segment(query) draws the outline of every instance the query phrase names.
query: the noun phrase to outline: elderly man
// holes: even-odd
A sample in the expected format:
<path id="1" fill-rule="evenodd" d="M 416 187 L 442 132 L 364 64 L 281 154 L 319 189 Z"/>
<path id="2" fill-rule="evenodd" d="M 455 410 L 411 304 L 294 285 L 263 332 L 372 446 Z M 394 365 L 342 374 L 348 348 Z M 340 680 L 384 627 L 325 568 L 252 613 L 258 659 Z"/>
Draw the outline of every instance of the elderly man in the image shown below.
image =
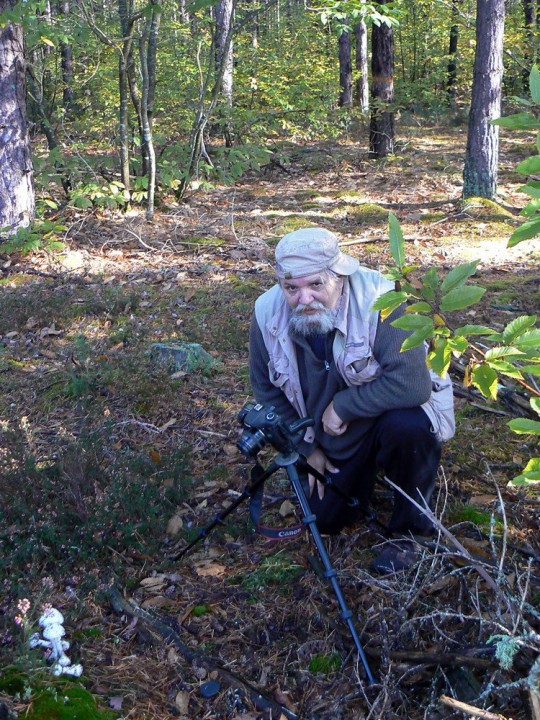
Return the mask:
<path id="1" fill-rule="evenodd" d="M 322 228 L 307 228 L 286 234 L 278 244 L 275 253 L 278 283 L 257 299 L 250 334 L 250 377 L 256 401 L 272 405 L 288 424 L 308 415 L 315 421 L 298 445 L 311 466 L 323 474 L 332 473 L 332 481 L 367 509 L 377 474 L 382 472 L 419 503 L 430 502 L 440 458 L 441 441 L 453 435 L 453 412 L 451 382 L 433 378 L 427 366 L 424 346 L 403 352 L 399 351 L 407 333 L 389 324 L 404 311 L 401 307 L 383 322 L 371 308 L 377 297 L 395 287 L 378 272 L 360 266 L 358 260 L 340 251 L 336 235 Z M 373 564 L 373 569 L 384 572 L 407 568 L 415 557 L 413 542 L 404 538 L 432 533 L 431 523 L 421 511 L 396 491 L 393 511 L 388 527 L 392 537 L 401 538 L 388 543 Z M 309 475 L 310 503 L 321 532 L 334 534 L 357 518 L 341 495 L 328 490 Z"/>

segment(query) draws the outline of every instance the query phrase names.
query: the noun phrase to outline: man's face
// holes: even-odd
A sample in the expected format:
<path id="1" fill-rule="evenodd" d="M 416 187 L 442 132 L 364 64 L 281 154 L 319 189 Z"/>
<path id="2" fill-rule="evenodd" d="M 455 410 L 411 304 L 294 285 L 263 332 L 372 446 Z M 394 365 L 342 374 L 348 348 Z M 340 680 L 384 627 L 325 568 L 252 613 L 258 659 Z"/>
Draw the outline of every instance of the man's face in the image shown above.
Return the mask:
<path id="1" fill-rule="evenodd" d="M 342 278 L 323 272 L 298 278 L 281 280 L 280 284 L 287 303 L 291 309 L 290 328 L 293 332 L 303 335 L 309 335 L 329 332 L 333 327 L 336 312 L 343 286 Z"/>

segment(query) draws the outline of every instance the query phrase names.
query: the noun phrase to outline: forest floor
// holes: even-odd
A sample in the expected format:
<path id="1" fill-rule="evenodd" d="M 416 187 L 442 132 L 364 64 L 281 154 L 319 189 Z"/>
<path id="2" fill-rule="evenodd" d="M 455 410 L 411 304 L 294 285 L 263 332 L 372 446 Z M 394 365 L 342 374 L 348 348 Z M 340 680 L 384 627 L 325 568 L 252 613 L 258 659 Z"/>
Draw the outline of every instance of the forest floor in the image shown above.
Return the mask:
<path id="1" fill-rule="evenodd" d="M 474 281 L 488 288 L 481 303 L 454 319 L 498 327 L 540 308 L 539 243 L 531 240 L 508 250 L 507 241 L 526 201 L 515 165 L 534 151 L 524 138 L 501 138 L 500 204 L 460 200 L 466 129 L 413 125 L 399 128 L 403 142 L 396 156 L 383 162 L 371 160 L 357 143 L 282 144 L 280 160 L 232 186 L 192 193 L 182 204 L 163 205 L 149 224 L 141 211 L 72 213 L 63 254 L 0 255 L 1 286 L 0 341 L 0 505 L 0 697 L 23 718 L 231 719 L 307 718 L 311 720 L 493 718 L 540 719 L 540 701 L 525 681 L 538 657 L 540 625 L 540 530 L 538 493 L 508 486 L 535 451 L 530 437 L 512 434 L 505 424 L 517 414 L 515 403 L 490 402 L 463 388 L 459 367 L 455 366 L 457 433 L 443 450 L 436 514 L 449 534 L 421 546 L 421 558 L 410 571 L 382 577 L 370 572 L 370 561 L 385 539 L 377 523 L 361 523 L 324 541 L 376 681 L 369 686 L 333 589 L 323 576 L 309 534 L 275 545 L 253 532 L 245 503 L 181 560 L 177 553 L 237 497 L 248 481 L 250 464 L 235 447 L 241 431 L 236 415 L 250 396 L 247 362 L 248 327 L 255 297 L 273 284 L 272 255 L 276 241 L 288 230 L 316 224 L 336 231 L 345 249 L 371 268 L 383 268 L 389 261 L 387 216 L 392 210 L 402 223 L 409 264 L 448 270 L 459 262 L 481 259 Z M 78 711 L 67 681 L 50 675 L 39 651 L 26 648 L 23 631 L 34 630 L 45 603 L 62 610 L 71 659 L 84 665 L 80 683 L 98 699 L 99 710 Z M 213 356 L 213 366 L 186 371 L 156 360 L 153 343 L 180 340 L 199 343 Z M 300 512 L 286 477 L 278 476 L 266 482 L 266 521 L 291 526 Z M 378 485 L 373 503 L 382 524 L 388 518 L 391 490 Z M 65 698 L 63 716 L 50 709 L 57 696 Z M 31 602 L 26 614 L 16 607 L 23 597 Z M 268 446 L 261 454 L 264 463 L 274 457 Z"/>

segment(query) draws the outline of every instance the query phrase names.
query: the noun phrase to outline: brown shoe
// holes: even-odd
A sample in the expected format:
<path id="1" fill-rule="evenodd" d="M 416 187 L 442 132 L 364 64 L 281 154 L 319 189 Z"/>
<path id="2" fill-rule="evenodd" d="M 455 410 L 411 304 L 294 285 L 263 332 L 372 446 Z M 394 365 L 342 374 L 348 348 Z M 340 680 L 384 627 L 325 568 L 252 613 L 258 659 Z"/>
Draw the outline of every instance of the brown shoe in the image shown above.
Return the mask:
<path id="1" fill-rule="evenodd" d="M 383 549 L 373 561 L 370 568 L 377 573 L 386 574 L 406 570 L 416 563 L 419 558 L 418 546 L 412 540 L 391 540 L 386 543 Z"/>

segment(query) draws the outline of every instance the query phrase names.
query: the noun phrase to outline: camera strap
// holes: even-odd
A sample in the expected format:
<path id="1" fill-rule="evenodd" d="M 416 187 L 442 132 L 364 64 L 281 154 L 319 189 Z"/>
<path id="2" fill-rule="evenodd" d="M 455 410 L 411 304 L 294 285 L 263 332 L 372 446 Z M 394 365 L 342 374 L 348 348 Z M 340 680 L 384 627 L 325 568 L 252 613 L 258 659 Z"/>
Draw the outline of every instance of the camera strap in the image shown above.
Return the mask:
<path id="1" fill-rule="evenodd" d="M 264 494 L 264 483 L 260 483 L 250 493 L 250 497 L 249 510 L 251 519 L 258 533 L 272 541 L 279 541 L 292 539 L 297 537 L 304 531 L 306 527 L 304 523 L 284 528 L 278 528 L 266 526 L 261 524 L 260 519 Z M 255 484 L 265 472 L 264 468 L 258 463 L 252 467 L 250 474 L 251 483 Z"/>

